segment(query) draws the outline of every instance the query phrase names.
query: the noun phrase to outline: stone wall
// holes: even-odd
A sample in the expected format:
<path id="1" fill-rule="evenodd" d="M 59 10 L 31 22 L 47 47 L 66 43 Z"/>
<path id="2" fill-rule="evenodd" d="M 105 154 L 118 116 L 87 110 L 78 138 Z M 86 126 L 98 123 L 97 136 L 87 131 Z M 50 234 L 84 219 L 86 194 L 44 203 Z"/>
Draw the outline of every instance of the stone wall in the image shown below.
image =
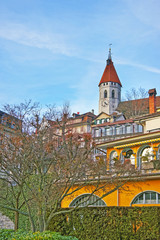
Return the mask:
<path id="1" fill-rule="evenodd" d="M 0 214 L 0 229 L 14 229 L 14 224 L 9 218 L 4 215 L 3 216 L 1 212 Z"/>

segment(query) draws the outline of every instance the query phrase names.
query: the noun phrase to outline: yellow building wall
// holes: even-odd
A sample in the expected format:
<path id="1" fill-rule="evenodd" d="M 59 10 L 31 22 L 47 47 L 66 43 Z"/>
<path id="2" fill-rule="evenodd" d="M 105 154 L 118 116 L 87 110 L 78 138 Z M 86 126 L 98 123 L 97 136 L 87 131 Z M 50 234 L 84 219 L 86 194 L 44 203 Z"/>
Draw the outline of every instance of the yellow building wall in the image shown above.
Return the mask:
<path id="1" fill-rule="evenodd" d="M 120 191 L 119 196 L 119 206 L 130 206 L 131 204 L 131 203 L 136 196 L 142 192 L 147 191 L 154 191 L 160 193 L 160 179 L 156 180 L 147 180 L 136 182 L 132 182 L 128 184 L 129 189 L 127 190 L 129 191 Z M 152 204 L 156 206 L 157 204 Z M 150 207 L 152 205 L 150 204 L 149 204 Z M 139 204 L 136 205 L 139 206 Z M 160 204 L 158 204 L 158 205 L 160 206 Z M 145 205 L 146 207 L 146 204 Z"/>
<path id="2" fill-rule="evenodd" d="M 126 184 L 122 189 L 117 190 L 111 194 L 110 194 L 104 198 L 103 199 L 107 206 L 130 206 L 134 198 L 139 194 L 145 191 L 154 191 L 159 193 L 160 195 L 160 174 L 156 176 L 155 174 L 153 177 L 157 176 L 156 177 L 157 179 L 146 178 L 150 176 L 149 172 L 146 177 L 145 180 L 143 174 L 141 180 L 137 178 L 137 181 L 131 181 Z M 88 185 L 88 186 L 81 189 L 70 196 L 65 198 L 62 203 L 62 207 L 67 208 L 75 198 L 83 194 L 92 193 L 94 188 L 94 186 L 92 185 Z M 115 146 L 114 148 L 107 149 L 107 154 L 106 158 L 109 167 L 109 158 L 112 151 L 116 151 L 118 156 L 119 157 L 124 147 Z M 142 144 L 136 144 L 138 145 L 133 144 L 132 146 L 126 146 L 132 149 L 135 154 L 135 169 L 137 166 L 137 153 Z M 155 152 L 160 143 L 158 142 L 147 142 L 144 144 L 151 146 Z M 101 191 L 100 191 L 95 194 L 96 195 L 100 197 L 105 193 Z M 160 204 L 146 204 L 143 206 L 160 206 Z M 157 170 L 153 170 L 153 172 L 157 173 Z M 137 206 L 141 206 L 143 205 L 137 204 Z"/>
<path id="3" fill-rule="evenodd" d="M 136 196 L 141 193 L 145 191 L 154 191 L 160 193 L 160 179 L 156 180 L 147 180 L 131 182 L 127 183 L 121 190 L 117 190 L 111 194 L 110 194 L 104 198 L 103 199 L 107 206 L 131 206 L 131 203 Z M 94 186 L 90 185 L 90 186 L 85 187 L 71 195 L 71 196 L 65 198 L 62 203 L 61 207 L 64 208 L 68 208 L 72 201 L 77 197 L 83 194 L 92 193 Z M 160 206 L 160 204 L 145 204 L 145 206 Z M 95 195 L 99 196 L 100 198 L 103 193 L 102 191 L 98 191 L 100 192 L 95 194 Z M 137 206 L 142 206 L 139 204 L 137 204 Z"/>

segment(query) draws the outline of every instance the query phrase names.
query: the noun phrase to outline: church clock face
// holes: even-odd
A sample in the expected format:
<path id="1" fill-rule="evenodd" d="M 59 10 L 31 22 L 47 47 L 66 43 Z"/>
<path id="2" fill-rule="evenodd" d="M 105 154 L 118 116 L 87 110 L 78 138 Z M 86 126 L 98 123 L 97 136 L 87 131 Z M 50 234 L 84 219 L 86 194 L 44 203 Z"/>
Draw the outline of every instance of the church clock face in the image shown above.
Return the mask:
<path id="1" fill-rule="evenodd" d="M 104 107 L 108 106 L 108 100 L 104 99 L 106 100 L 103 100 L 101 105 Z"/>

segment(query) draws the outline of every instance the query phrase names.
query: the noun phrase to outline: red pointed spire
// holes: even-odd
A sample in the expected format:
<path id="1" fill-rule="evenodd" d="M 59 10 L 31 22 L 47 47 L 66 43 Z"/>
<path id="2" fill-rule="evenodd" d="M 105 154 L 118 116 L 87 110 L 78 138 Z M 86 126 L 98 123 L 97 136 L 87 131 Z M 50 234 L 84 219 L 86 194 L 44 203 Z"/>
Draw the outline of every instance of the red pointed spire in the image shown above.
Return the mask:
<path id="1" fill-rule="evenodd" d="M 98 85 L 99 87 L 102 83 L 111 82 L 118 83 L 122 88 L 122 85 L 120 81 L 114 66 L 111 58 L 111 49 L 109 49 L 109 53 L 107 61 L 107 64 L 101 79 L 99 85 Z"/>

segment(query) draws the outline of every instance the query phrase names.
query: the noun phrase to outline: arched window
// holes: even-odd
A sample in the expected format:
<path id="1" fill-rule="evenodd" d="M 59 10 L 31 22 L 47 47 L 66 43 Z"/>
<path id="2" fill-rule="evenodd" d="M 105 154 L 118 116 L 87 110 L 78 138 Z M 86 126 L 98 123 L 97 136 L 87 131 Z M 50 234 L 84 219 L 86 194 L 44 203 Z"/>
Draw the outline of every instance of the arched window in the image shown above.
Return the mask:
<path id="1" fill-rule="evenodd" d="M 116 151 L 112 151 L 110 154 L 110 156 L 109 161 L 110 159 L 109 165 L 110 170 L 114 165 L 115 161 L 118 160 L 118 156 Z"/>
<path id="2" fill-rule="evenodd" d="M 120 156 L 120 160 L 122 164 L 127 160 L 128 161 L 133 165 L 135 165 L 135 159 L 134 154 L 132 149 L 128 148 L 124 148 L 121 153 Z"/>
<path id="3" fill-rule="evenodd" d="M 104 98 L 107 98 L 107 90 L 105 90 L 104 93 Z"/>
<path id="4" fill-rule="evenodd" d="M 73 207 L 80 206 L 78 207 L 92 206 L 96 206 L 100 207 L 101 206 L 106 206 L 106 203 L 101 199 L 97 196 L 96 195 L 88 194 L 85 194 L 81 195 L 74 199 L 71 203 L 69 207 Z"/>
<path id="5" fill-rule="evenodd" d="M 152 191 L 147 191 L 143 192 L 139 194 L 132 200 L 131 205 L 134 204 L 160 204 L 160 194 L 156 192 Z"/>
<path id="6" fill-rule="evenodd" d="M 143 145 L 145 146 L 141 146 L 138 151 L 137 154 L 137 166 L 140 168 L 142 168 L 142 164 L 146 162 L 151 162 L 149 161 L 153 160 L 153 149 L 148 145 Z"/>
<path id="7" fill-rule="evenodd" d="M 116 91 L 112 90 L 112 98 L 115 98 L 115 92 Z"/>

